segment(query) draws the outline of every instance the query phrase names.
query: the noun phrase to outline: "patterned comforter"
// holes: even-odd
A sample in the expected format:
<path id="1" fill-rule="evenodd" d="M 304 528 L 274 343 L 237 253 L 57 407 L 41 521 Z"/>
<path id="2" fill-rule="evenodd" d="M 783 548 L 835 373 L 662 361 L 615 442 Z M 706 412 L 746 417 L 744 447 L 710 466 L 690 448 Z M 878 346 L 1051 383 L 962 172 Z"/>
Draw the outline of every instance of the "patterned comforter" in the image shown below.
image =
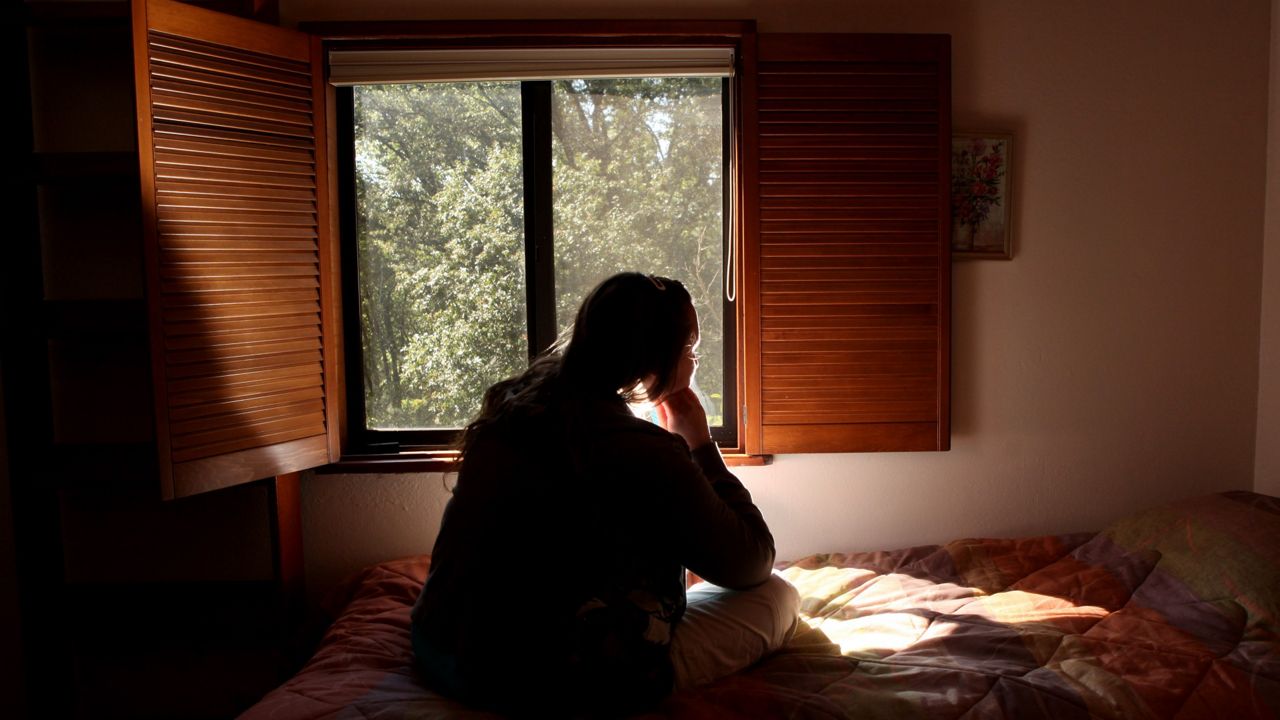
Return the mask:
<path id="1" fill-rule="evenodd" d="M 783 650 L 746 671 L 698 689 L 676 693 L 660 707 L 660 716 L 687 718 L 1280 718 L 1280 499 L 1238 491 L 1184 501 L 1139 514 L 1098 533 L 1016 539 L 971 539 L 888 552 L 816 555 L 779 566 L 803 597 L 801 630 Z M 349 602 L 307 667 L 244 714 L 249 719 L 487 717 L 423 689 L 410 670 L 409 612 L 426 574 L 430 559 L 419 557 L 371 566 L 352 583 Z"/>

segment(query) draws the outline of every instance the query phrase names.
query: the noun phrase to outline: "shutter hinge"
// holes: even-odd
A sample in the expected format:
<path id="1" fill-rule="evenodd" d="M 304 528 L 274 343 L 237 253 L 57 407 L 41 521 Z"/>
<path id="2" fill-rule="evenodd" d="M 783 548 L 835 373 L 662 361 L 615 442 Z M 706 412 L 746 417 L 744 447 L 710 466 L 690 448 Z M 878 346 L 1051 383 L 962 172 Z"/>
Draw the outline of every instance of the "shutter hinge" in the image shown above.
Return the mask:
<path id="1" fill-rule="evenodd" d="M 748 407 L 746 403 L 744 403 L 741 410 L 742 422 L 743 428 L 747 427 L 748 423 Z"/>

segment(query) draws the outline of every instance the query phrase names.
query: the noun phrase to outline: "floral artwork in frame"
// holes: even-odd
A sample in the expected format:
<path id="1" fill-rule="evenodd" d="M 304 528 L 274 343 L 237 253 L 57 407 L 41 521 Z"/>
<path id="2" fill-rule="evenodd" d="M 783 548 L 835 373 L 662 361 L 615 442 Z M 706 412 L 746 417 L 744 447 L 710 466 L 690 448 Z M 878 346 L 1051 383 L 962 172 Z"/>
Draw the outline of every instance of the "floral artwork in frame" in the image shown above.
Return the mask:
<path id="1" fill-rule="evenodd" d="M 1010 259 L 1012 255 L 1010 211 L 1010 181 L 1012 133 L 955 133 L 952 142 L 952 230 L 951 244 L 953 256 Z"/>

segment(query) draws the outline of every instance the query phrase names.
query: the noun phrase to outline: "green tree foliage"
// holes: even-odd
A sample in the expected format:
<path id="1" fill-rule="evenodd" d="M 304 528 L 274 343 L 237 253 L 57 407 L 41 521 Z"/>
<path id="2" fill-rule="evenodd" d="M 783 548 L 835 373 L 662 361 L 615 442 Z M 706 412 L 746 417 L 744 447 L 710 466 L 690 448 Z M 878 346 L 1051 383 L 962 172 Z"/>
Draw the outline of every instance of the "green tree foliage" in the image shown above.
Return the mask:
<path id="1" fill-rule="evenodd" d="M 368 426 L 382 428 L 457 427 L 471 419 L 487 386 L 522 369 L 527 362 L 519 83 L 459 83 L 451 84 L 360 86 L 355 91 L 359 288 Z M 719 79 L 639 79 L 556 82 L 553 93 L 554 234 L 558 323 L 567 326 L 586 291 L 618 270 L 635 270 L 680 278 L 695 296 L 703 327 L 701 386 L 718 397 L 722 379 L 722 109 Z"/>
<path id="2" fill-rule="evenodd" d="M 723 384 L 723 304 L 721 295 L 723 255 L 723 121 L 722 80 L 714 78 L 641 78 L 560 81 L 553 84 L 554 232 L 556 255 L 557 320 L 562 329 L 570 326 L 581 298 L 602 279 L 618 271 L 631 270 L 673 277 L 688 286 L 699 314 L 702 333 L 698 385 L 718 397 Z M 713 402 L 708 415 L 720 416 L 719 408 Z"/>

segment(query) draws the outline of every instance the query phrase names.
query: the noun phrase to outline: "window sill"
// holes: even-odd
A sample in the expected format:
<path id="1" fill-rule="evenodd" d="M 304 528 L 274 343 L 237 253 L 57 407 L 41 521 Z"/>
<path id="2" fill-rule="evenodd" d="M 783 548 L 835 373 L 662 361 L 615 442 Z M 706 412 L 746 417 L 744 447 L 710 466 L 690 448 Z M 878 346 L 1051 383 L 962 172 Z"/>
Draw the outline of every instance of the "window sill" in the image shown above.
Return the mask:
<path id="1" fill-rule="evenodd" d="M 772 455 L 750 455 L 737 453 L 721 452 L 726 465 L 731 467 L 740 466 L 763 466 L 771 464 L 773 459 Z"/>
<path id="2" fill-rule="evenodd" d="M 457 453 L 452 451 L 407 451 L 399 453 L 356 455 L 343 456 L 338 462 L 316 468 L 317 474 L 379 474 L 435 472 L 456 472 Z M 763 466 L 771 463 L 772 455 L 753 455 L 725 452 L 723 458 L 727 466 Z"/>

